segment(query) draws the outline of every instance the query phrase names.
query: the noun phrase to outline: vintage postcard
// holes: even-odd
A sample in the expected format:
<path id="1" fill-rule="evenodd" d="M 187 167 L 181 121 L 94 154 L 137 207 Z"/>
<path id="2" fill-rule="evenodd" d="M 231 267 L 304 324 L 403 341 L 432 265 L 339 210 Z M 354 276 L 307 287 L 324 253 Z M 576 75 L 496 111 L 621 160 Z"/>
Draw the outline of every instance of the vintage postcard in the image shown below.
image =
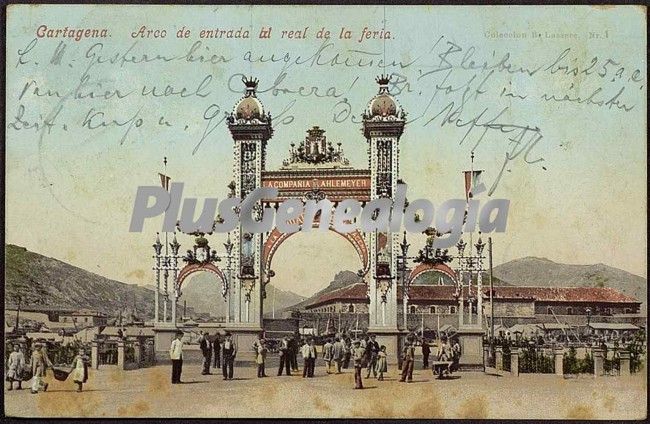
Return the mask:
<path id="1" fill-rule="evenodd" d="M 647 11 L 645 6 L 558 6 L 98 5 L 13 4 L 6 7 L 4 414 L 11 417 L 292 418 L 644 419 L 647 413 Z"/>

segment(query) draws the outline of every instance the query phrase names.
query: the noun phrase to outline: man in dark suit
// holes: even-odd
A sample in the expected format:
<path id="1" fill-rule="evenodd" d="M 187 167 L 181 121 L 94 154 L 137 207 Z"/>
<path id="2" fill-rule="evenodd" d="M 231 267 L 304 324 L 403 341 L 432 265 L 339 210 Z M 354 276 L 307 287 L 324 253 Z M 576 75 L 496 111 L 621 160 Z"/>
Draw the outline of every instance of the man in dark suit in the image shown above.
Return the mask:
<path id="1" fill-rule="evenodd" d="M 289 340 L 286 335 L 281 341 L 279 350 L 280 358 L 280 363 L 277 376 L 281 376 L 284 368 L 286 369 L 286 375 L 289 376 L 291 375 L 291 366 L 290 353 Z"/>
<path id="2" fill-rule="evenodd" d="M 210 375 L 210 367 L 212 352 L 212 347 L 209 338 L 209 333 L 207 332 L 201 336 L 199 346 L 202 353 L 204 359 L 203 364 L 202 375 Z"/>
<path id="3" fill-rule="evenodd" d="M 297 332 L 292 336 L 290 337 L 289 341 L 290 359 L 291 367 L 292 371 L 298 371 L 298 363 L 297 358 L 299 347 L 298 341 L 299 339 L 299 335 Z"/>
<path id="4" fill-rule="evenodd" d="M 232 337 L 230 333 L 226 333 L 222 348 L 221 347 L 222 355 L 222 371 L 224 380 L 232 379 L 233 377 L 234 363 L 237 351 L 236 344 L 232 341 Z"/>
<path id="5" fill-rule="evenodd" d="M 221 360 L 220 356 L 221 346 L 221 342 L 218 333 L 215 336 L 212 344 L 213 348 L 213 368 L 221 368 Z"/>
<path id="6" fill-rule="evenodd" d="M 430 347 L 427 340 L 424 337 L 422 340 L 422 347 L 423 365 L 423 369 L 427 369 L 429 365 Z"/>
<path id="7" fill-rule="evenodd" d="M 377 358 L 380 348 L 379 344 L 376 340 L 376 336 L 374 334 L 370 336 L 370 340 L 367 343 L 366 350 L 368 358 L 367 370 L 367 374 L 366 378 L 370 377 L 371 372 L 376 379 L 377 375 L 377 369 L 376 371 Z"/>

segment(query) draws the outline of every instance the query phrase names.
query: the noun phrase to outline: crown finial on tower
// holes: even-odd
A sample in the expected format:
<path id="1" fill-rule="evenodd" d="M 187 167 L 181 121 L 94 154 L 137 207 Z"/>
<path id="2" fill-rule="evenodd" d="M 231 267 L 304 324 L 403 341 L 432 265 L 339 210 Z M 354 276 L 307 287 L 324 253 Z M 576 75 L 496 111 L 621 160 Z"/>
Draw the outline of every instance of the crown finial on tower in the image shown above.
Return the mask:
<path id="1" fill-rule="evenodd" d="M 251 77 L 253 76 L 246 78 L 248 77 L 243 76 L 242 81 L 246 87 L 246 96 L 254 95 L 258 85 L 258 79 L 256 78 Z"/>
<path id="2" fill-rule="evenodd" d="M 381 74 L 381 75 L 376 77 L 376 81 L 379 85 L 379 93 L 388 93 L 388 85 L 391 79 L 391 75 L 385 74 Z"/>

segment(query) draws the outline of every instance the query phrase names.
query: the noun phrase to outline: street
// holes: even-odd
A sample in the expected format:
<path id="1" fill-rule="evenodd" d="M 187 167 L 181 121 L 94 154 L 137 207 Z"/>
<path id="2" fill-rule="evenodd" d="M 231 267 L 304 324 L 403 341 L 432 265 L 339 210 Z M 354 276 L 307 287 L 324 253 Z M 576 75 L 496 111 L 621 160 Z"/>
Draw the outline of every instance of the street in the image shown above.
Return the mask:
<path id="1" fill-rule="evenodd" d="M 552 375 L 524 374 L 517 377 L 488 375 L 481 372 L 454 373 L 449 380 L 435 380 L 430 370 L 415 369 L 413 383 L 399 383 L 396 367 L 390 367 L 385 381 L 364 378 L 364 390 L 354 390 L 353 370 L 349 369 L 338 375 L 327 375 L 319 358 L 314 379 L 303 379 L 301 371 L 291 376 L 277 377 L 277 360 L 271 360 L 267 367 L 268 378 L 258 379 L 253 364 L 237 364 L 233 381 L 224 381 L 218 369 L 211 375 L 201 375 L 201 366 L 195 363 L 184 365 L 181 385 L 170 385 L 170 366 L 160 366 L 130 371 L 119 371 L 108 366 L 92 371 L 83 393 L 76 393 L 72 381 L 58 382 L 49 375 L 50 386 L 48 392 L 31 395 L 28 390 L 5 392 L 5 413 L 11 416 L 34 417 L 211 417 L 257 417 L 396 418 L 489 418 L 512 419 L 518 418 L 541 419 L 640 419 L 646 416 L 646 378 L 643 372 L 627 378 L 605 377 L 598 379 L 588 376 L 565 378 Z"/>

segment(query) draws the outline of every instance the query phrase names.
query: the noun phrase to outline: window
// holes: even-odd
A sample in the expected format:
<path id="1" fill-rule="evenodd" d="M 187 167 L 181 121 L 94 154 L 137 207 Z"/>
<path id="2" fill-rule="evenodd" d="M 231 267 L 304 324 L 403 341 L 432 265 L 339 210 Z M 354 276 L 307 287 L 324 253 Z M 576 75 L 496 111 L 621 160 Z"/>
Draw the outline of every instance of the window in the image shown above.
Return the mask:
<path id="1" fill-rule="evenodd" d="M 452 314 L 456 313 L 457 311 L 457 307 L 455 306 L 450 306 L 449 309 L 449 313 Z"/>
<path id="2" fill-rule="evenodd" d="M 627 314 L 631 314 L 632 312 L 631 308 L 624 308 L 624 313 Z"/>
<path id="3" fill-rule="evenodd" d="M 552 308 L 551 307 L 547 307 L 547 314 L 553 314 Z"/>
<path id="4" fill-rule="evenodd" d="M 350 304 L 348 308 L 348 310 L 350 313 L 354 313 L 354 304 Z"/>
<path id="5" fill-rule="evenodd" d="M 430 312 L 431 314 L 435 314 L 437 313 L 437 309 L 436 306 L 431 306 L 430 308 Z"/>
<path id="6" fill-rule="evenodd" d="M 567 315 L 573 315 L 573 309 L 572 307 L 568 307 L 567 310 Z"/>
<path id="7" fill-rule="evenodd" d="M 416 307 L 415 305 L 411 305 L 410 308 L 410 312 L 411 314 L 415 314 L 416 312 Z"/>

